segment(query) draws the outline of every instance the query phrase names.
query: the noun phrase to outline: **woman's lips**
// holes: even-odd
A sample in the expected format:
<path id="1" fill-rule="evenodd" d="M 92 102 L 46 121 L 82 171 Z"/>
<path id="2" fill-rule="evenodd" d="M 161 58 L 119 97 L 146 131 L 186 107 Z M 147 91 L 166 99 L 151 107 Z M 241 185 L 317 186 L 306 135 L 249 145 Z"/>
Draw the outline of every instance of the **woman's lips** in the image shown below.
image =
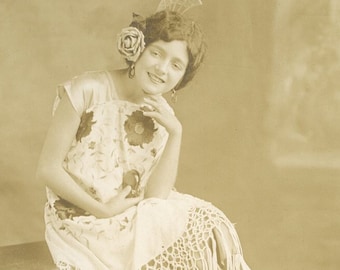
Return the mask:
<path id="1" fill-rule="evenodd" d="M 148 72 L 148 75 L 152 82 L 157 83 L 155 84 L 165 83 L 165 81 L 163 79 L 152 73 Z"/>

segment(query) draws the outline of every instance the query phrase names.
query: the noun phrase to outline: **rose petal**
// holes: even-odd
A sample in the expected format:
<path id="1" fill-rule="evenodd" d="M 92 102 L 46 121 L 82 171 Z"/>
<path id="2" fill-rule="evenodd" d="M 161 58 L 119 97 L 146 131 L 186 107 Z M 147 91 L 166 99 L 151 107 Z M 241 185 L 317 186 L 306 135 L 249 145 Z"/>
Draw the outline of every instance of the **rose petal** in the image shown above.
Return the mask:
<path id="1" fill-rule="evenodd" d="M 130 38 L 126 38 L 124 41 L 124 47 L 126 48 L 130 48 L 132 43 Z"/>

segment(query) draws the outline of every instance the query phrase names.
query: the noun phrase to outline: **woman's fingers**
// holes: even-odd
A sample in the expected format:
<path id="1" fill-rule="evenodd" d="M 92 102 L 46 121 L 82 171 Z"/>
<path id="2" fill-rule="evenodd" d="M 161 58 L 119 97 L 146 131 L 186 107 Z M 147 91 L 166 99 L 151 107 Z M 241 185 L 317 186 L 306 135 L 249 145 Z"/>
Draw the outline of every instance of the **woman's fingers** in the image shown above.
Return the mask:
<path id="1" fill-rule="evenodd" d="M 154 118 L 158 119 L 160 115 L 160 113 L 156 111 L 143 111 L 143 115 L 146 116 L 153 118 Z"/>
<path id="2" fill-rule="evenodd" d="M 129 206 L 132 206 L 138 204 L 142 199 L 143 201 L 144 196 L 141 196 L 140 194 L 140 196 L 132 198 L 127 198 L 126 201 Z"/>
<path id="3" fill-rule="evenodd" d="M 118 193 L 116 197 L 112 198 L 106 205 L 108 208 L 108 212 L 107 216 L 110 217 L 123 212 L 127 209 L 137 204 L 142 200 L 144 199 L 144 192 L 141 193 L 138 197 L 128 198 L 127 197 L 130 193 L 131 192 L 131 188 L 130 186 L 126 186 L 125 188 Z"/>
<path id="4" fill-rule="evenodd" d="M 129 201 L 137 201 L 137 202 L 144 198 L 144 192 L 142 192 L 136 197 L 127 198 L 127 197 L 130 193 L 132 189 L 132 187 L 128 185 L 129 186 L 127 186 L 120 192 L 119 197 L 120 195 L 122 199 Z"/>
<path id="5" fill-rule="evenodd" d="M 154 119 L 161 125 L 166 128 L 170 135 L 171 134 L 180 134 L 182 129 L 180 122 L 178 120 L 174 114 L 170 113 L 168 109 L 166 108 L 165 107 L 161 100 L 160 100 L 155 97 L 149 97 L 144 99 L 144 101 L 146 105 L 146 107 L 151 107 L 151 109 L 142 110 L 144 115 L 150 117 Z"/>
<path id="6" fill-rule="evenodd" d="M 159 102 L 157 101 L 159 100 L 148 98 L 144 98 L 144 102 L 148 105 L 152 106 L 152 108 L 153 108 L 157 111 L 161 111 L 161 106 Z"/>
<path id="7" fill-rule="evenodd" d="M 143 114 L 146 116 L 160 120 L 161 118 L 168 117 L 169 112 L 168 111 L 168 110 L 164 108 L 164 106 L 160 101 L 153 97 L 154 98 L 149 97 L 151 98 L 144 98 L 145 104 L 149 107 L 151 107 L 151 109 L 149 109 L 143 110 Z"/>
<path id="8" fill-rule="evenodd" d="M 123 198 L 126 198 L 130 193 L 132 188 L 131 186 L 127 185 L 120 193 L 119 195 Z"/>

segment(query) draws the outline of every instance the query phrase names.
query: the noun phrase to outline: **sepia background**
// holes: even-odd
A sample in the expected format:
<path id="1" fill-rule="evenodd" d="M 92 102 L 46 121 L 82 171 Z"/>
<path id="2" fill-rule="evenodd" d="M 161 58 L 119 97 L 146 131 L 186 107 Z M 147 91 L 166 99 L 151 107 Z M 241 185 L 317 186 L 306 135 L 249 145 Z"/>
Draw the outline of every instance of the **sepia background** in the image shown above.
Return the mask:
<path id="1" fill-rule="evenodd" d="M 184 127 L 184 133 L 177 189 L 212 202 L 224 211 L 236 225 L 247 261 L 252 268 L 264 270 L 340 269 L 340 155 L 339 30 L 339 5 L 337 0 L 203 0 L 204 6 L 194 8 L 187 13 L 201 24 L 205 32 L 209 51 L 204 64 L 196 79 L 185 89 L 180 91 L 178 101 L 174 108 Z M 155 10 L 159 0 L 103 0 L 99 1 L 83 0 L 72 1 L 66 0 L 0 0 L 0 106 L 1 110 L 0 131 L 1 146 L 0 151 L 0 247 L 44 240 L 43 209 L 45 201 L 44 184 L 36 181 L 35 172 L 40 152 L 50 120 L 56 85 L 85 71 L 117 68 L 125 65 L 115 50 L 115 38 L 120 29 L 128 25 L 134 12 L 147 16 Z"/>

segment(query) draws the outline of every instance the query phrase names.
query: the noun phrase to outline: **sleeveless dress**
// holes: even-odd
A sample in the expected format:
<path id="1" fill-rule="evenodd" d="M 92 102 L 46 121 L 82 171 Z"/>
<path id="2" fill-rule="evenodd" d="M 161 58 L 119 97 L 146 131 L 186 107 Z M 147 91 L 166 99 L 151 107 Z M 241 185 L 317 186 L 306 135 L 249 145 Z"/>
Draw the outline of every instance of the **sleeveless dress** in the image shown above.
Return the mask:
<path id="1" fill-rule="evenodd" d="M 46 240 L 54 261 L 59 269 L 105 270 L 166 269 L 208 269 L 249 270 L 244 260 L 238 237 L 233 225 L 220 210 L 209 203 L 189 195 L 182 194 L 173 190 L 168 199 L 148 198 L 118 215 L 108 218 L 97 218 L 58 196 L 51 189 L 47 188 L 47 202 L 45 208 Z M 106 71 L 93 71 L 82 74 L 59 86 L 54 111 L 62 97 L 67 95 L 81 120 L 79 128 L 63 163 L 64 169 L 70 174 L 74 181 L 96 200 L 104 203 L 110 201 L 127 183 L 133 187 L 131 196 L 137 195 L 146 185 L 150 175 L 160 159 L 168 137 L 166 130 L 149 117 L 143 116 L 141 105 L 118 99 L 111 75 Z M 172 108 L 162 99 L 172 113 Z"/>

